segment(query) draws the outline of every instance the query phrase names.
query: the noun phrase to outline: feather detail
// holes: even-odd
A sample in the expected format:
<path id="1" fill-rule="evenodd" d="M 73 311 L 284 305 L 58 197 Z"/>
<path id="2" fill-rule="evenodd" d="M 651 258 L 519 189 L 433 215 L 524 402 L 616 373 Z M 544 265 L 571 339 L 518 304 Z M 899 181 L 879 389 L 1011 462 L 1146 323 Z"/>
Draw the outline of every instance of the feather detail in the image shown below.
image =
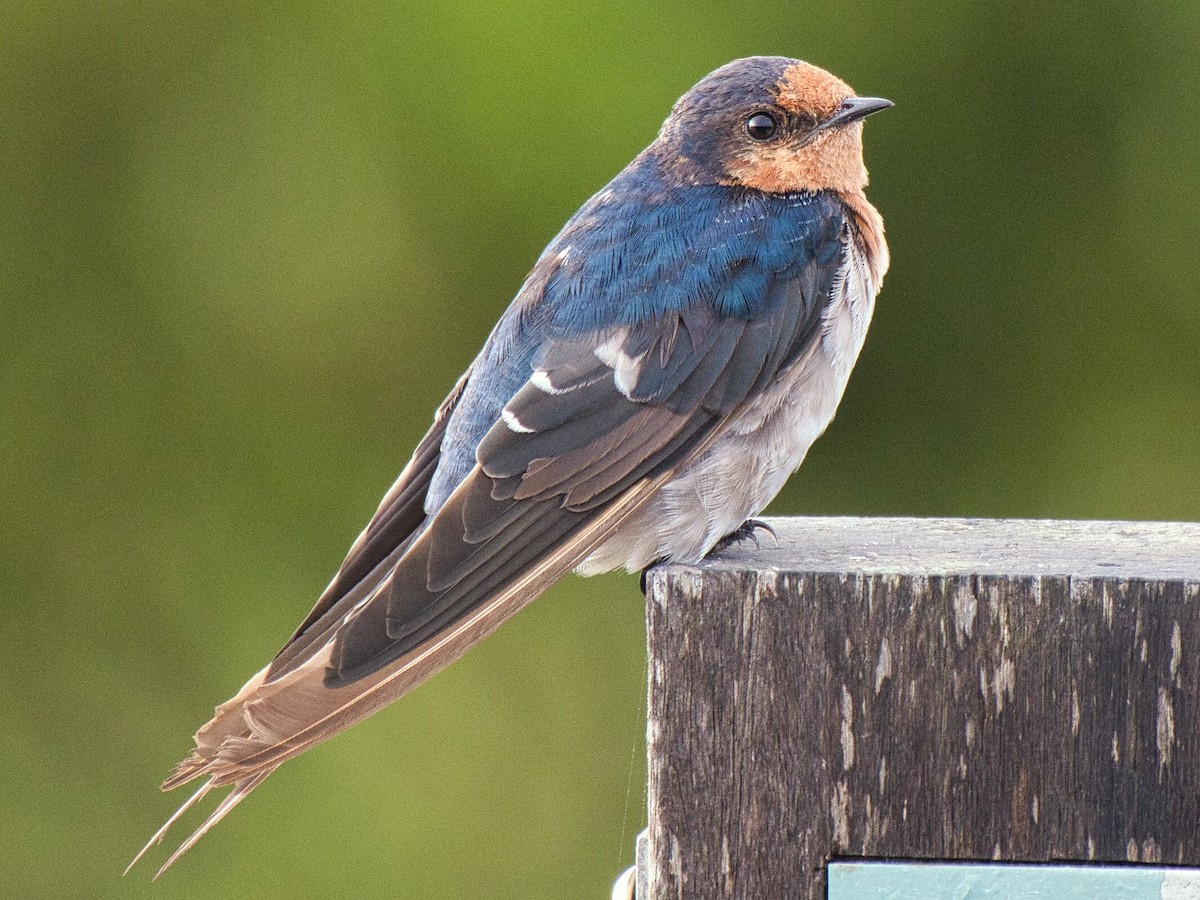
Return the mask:
<path id="1" fill-rule="evenodd" d="M 122 874 L 127 874 L 145 855 L 153 847 L 160 843 L 162 839 L 176 821 L 193 806 L 205 796 L 214 785 L 210 781 L 201 785 L 186 802 L 179 807 L 155 833 L 129 863 Z"/>
<path id="2" fill-rule="evenodd" d="M 178 847 L 156 872 L 154 879 L 161 877 L 178 859 L 192 847 L 213 827 L 219 822 L 270 774 L 269 770 L 254 775 L 237 782 L 233 790 L 225 796 L 217 807 L 193 833 Z M 206 784 L 201 790 L 206 792 L 210 785 Z M 182 808 L 186 809 L 191 801 Z"/>

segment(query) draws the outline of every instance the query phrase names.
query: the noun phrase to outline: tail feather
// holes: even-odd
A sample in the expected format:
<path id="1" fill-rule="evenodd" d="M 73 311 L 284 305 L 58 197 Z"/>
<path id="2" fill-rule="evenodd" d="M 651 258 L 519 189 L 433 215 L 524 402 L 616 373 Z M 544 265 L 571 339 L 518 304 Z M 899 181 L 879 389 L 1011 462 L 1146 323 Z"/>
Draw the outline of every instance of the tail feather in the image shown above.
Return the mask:
<path id="1" fill-rule="evenodd" d="M 266 668 L 253 677 L 234 698 L 219 706 L 214 717 L 195 734 L 196 746 L 162 785 L 166 791 L 198 778 L 206 778 L 202 786 L 149 841 L 130 866 L 161 840 L 173 823 L 213 788 L 233 784 L 233 789 L 166 861 L 154 878 L 158 878 L 283 762 L 361 720 L 426 679 L 482 639 L 576 565 L 612 532 L 667 476 L 663 475 L 639 485 L 599 514 L 589 527 L 567 537 L 559 546 L 550 548 L 501 590 L 484 593 L 469 612 L 389 664 L 345 684 L 329 684 L 328 677 L 337 630 L 332 628 L 326 642 L 310 648 L 304 661 L 268 680 Z M 344 621 L 352 622 L 358 610 L 349 610 Z"/>
<path id="2" fill-rule="evenodd" d="M 175 812 L 155 833 L 127 866 L 123 874 L 127 874 L 145 855 L 150 849 L 160 843 L 162 839 L 174 823 L 188 810 L 205 796 L 213 788 L 212 780 L 206 782 L 183 804 Z"/>
<path id="3" fill-rule="evenodd" d="M 213 811 L 168 858 L 155 874 L 155 881 L 161 876 L 265 779 L 275 769 L 271 768 L 246 777 L 236 782 L 232 791 L 224 797 Z M 190 799 L 183 804 L 154 835 L 126 868 L 126 873 L 154 846 L 159 843 L 173 824 L 215 786 L 211 778 L 201 786 Z"/>

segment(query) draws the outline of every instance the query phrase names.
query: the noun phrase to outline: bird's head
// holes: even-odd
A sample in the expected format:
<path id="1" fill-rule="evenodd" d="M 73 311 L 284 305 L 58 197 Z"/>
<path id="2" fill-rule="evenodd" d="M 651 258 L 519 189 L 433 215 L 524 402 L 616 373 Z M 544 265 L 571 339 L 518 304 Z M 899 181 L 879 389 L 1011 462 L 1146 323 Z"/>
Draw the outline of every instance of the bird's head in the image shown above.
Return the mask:
<path id="1" fill-rule="evenodd" d="M 716 183 L 752 188 L 773 193 L 810 190 L 859 191 L 868 183 L 862 153 L 862 118 L 894 104 L 885 99 L 856 96 L 847 83 L 811 64 L 783 57 L 752 57 L 736 60 L 712 72 L 679 99 L 665 123 L 655 144 L 656 155 L 682 178 L 695 183 Z"/>

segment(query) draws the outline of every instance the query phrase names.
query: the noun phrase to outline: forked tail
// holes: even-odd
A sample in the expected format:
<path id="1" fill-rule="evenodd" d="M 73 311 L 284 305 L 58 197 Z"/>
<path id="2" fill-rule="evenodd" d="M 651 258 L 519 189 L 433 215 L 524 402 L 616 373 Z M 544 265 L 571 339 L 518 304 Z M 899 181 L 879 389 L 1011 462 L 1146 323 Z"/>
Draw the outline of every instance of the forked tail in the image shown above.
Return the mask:
<path id="1" fill-rule="evenodd" d="M 171 867 L 180 857 L 190 849 L 213 827 L 219 822 L 273 771 L 273 767 L 237 781 L 234 785 L 233 789 L 195 831 L 180 845 L 157 871 L 154 877 L 155 880 Z M 124 871 L 126 875 L 154 845 L 159 844 L 173 824 L 187 811 L 204 797 L 214 786 L 212 779 L 203 784 L 159 829 L 133 859 Z"/>

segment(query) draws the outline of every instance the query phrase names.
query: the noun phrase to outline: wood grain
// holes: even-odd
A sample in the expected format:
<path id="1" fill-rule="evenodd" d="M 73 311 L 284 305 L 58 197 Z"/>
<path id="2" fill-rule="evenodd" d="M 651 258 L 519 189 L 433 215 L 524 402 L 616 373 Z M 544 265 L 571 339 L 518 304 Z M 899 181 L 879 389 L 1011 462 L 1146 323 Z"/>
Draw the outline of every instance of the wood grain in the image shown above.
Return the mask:
<path id="1" fill-rule="evenodd" d="M 824 865 L 833 857 L 1038 861 L 1097 860 L 1200 865 L 1200 664 L 1200 524 L 870 519 L 770 519 L 779 541 L 745 542 L 697 567 L 657 567 L 648 577 L 650 787 L 647 899 L 824 897 Z"/>

